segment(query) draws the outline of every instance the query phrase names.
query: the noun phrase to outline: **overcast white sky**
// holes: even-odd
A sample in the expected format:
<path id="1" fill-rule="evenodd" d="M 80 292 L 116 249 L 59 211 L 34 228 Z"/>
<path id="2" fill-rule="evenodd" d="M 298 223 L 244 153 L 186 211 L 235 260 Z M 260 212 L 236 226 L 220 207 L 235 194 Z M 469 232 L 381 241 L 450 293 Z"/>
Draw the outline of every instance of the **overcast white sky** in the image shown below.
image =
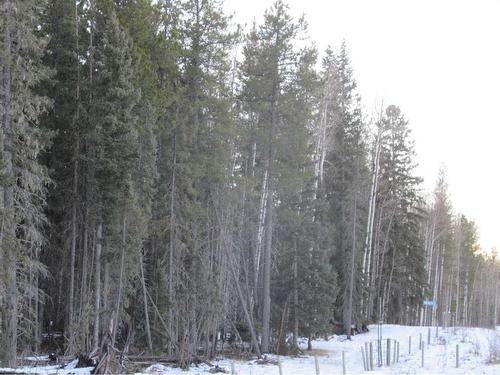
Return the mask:
<path id="1" fill-rule="evenodd" d="M 500 43 L 500 0 L 322 0 L 288 0 L 292 15 L 299 16 L 304 13 L 309 24 L 309 35 L 321 52 L 329 45 L 337 49 L 344 38 L 347 43 L 364 108 L 370 111 L 383 100 L 384 104 L 395 104 L 401 107 L 410 123 L 416 143 L 420 175 L 425 178 L 424 189 L 431 191 L 435 183 L 440 165 L 446 164 L 451 196 L 455 210 L 475 220 L 479 229 L 483 248 L 500 247 L 500 229 L 497 218 L 500 211 L 499 139 Z M 236 22 L 250 25 L 254 18 L 260 23 L 265 9 L 272 4 L 272 0 L 225 0 L 225 7 L 229 13 L 234 13 Z"/>

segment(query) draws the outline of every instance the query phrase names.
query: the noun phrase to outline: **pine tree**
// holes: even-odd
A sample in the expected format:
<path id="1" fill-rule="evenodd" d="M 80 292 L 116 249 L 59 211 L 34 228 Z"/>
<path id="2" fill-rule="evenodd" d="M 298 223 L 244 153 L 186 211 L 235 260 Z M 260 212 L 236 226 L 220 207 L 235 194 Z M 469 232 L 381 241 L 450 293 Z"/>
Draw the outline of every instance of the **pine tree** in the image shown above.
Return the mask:
<path id="1" fill-rule="evenodd" d="M 135 295 L 128 295 L 131 300 L 127 313 L 140 334 L 147 342 L 149 350 L 153 350 L 153 339 L 149 314 L 151 310 L 148 291 L 154 284 L 152 275 L 148 272 L 158 257 L 153 253 L 157 250 L 151 245 L 157 241 L 150 236 L 157 228 L 155 214 L 157 215 L 167 208 L 168 197 L 164 198 L 166 185 L 158 185 L 163 164 L 158 164 L 159 160 L 164 161 L 160 153 L 166 148 L 162 141 L 162 136 L 170 131 L 172 125 L 164 120 L 172 116 L 176 94 L 169 83 L 178 79 L 175 42 L 174 36 L 168 34 L 167 29 L 175 29 L 175 23 L 162 17 L 175 17 L 176 11 L 175 3 L 168 9 L 162 9 L 164 1 L 156 4 L 149 0 L 119 2 L 117 10 L 120 23 L 132 41 L 132 61 L 134 86 L 140 89 L 141 94 L 134 108 L 138 141 L 136 165 L 132 169 L 132 182 L 131 195 L 134 199 L 136 210 L 134 222 L 137 226 L 137 232 L 129 234 L 135 238 L 140 254 L 140 288 Z M 160 283 L 163 288 L 164 281 L 162 276 Z M 158 230 L 165 233 L 163 227 Z"/>
<path id="2" fill-rule="evenodd" d="M 361 118 L 360 99 L 355 90 L 356 84 L 353 78 L 346 46 L 344 42 L 338 55 L 329 53 L 325 61 L 325 82 L 330 81 L 334 88 L 323 100 L 329 102 L 327 111 L 324 115 L 331 128 L 330 143 L 326 156 L 329 166 L 324 171 L 324 191 L 330 207 L 329 213 L 333 234 L 333 252 L 331 258 L 339 276 L 339 287 L 342 292 L 339 296 L 337 307 L 346 331 L 350 335 L 352 323 L 360 318 L 353 313 L 359 309 L 361 290 L 361 274 L 358 270 L 361 257 L 366 204 L 364 199 L 368 178 L 366 164 L 367 156 L 367 149 L 365 139 L 365 126 Z"/>
<path id="3" fill-rule="evenodd" d="M 44 63 L 56 73 L 44 88 L 46 95 L 53 100 L 53 109 L 44 117 L 42 125 L 55 133 L 50 150 L 46 155 L 45 162 L 50 169 L 54 184 L 50 186 L 48 219 L 50 223 L 50 241 L 44 254 L 44 262 L 49 266 L 49 270 L 55 274 L 60 270 L 64 270 L 63 278 L 68 281 L 69 291 L 66 298 L 59 296 L 60 299 L 66 301 L 68 308 L 62 311 L 63 317 L 59 316 L 59 307 L 54 311 L 47 311 L 58 324 L 62 321 L 70 338 L 70 342 L 74 342 L 76 307 L 77 276 L 75 272 L 77 265 L 77 243 L 82 216 L 81 212 L 82 202 L 80 193 L 81 185 L 81 136 L 84 132 L 83 125 L 81 94 L 84 90 L 81 80 L 81 46 L 84 33 L 80 19 L 83 3 L 53 0 L 48 5 L 44 17 L 43 30 L 50 38 L 44 58 Z M 45 289 L 53 287 L 50 282 L 45 285 Z"/>
<path id="4" fill-rule="evenodd" d="M 261 278 L 263 291 L 258 306 L 261 312 L 262 330 L 261 351 L 266 352 L 270 350 L 269 345 L 271 318 L 271 273 L 273 248 L 276 241 L 272 239 L 276 224 L 283 216 L 283 232 L 293 227 L 296 234 L 286 243 L 295 244 L 297 253 L 305 244 L 294 241 L 299 234 L 297 228 L 304 219 L 300 218 L 301 195 L 307 181 L 306 165 L 308 156 L 308 129 L 312 108 L 308 96 L 311 88 L 312 62 L 315 56 L 313 51 L 298 51 L 293 46 L 293 42 L 304 29 L 304 20 L 294 22 L 288 12 L 287 6 L 278 0 L 266 13 L 263 25 L 254 28 L 247 37 L 247 43 L 244 49 L 245 59 L 241 67 L 242 92 L 241 97 L 243 107 L 241 116 L 245 129 L 245 170 L 258 189 L 254 197 L 257 208 L 257 238 L 251 262 L 254 275 L 253 281 L 255 289 Z M 294 265 L 286 263 L 282 266 L 291 271 Z M 289 204 L 278 208 L 286 199 L 290 199 Z M 286 255 L 278 249 L 278 257 Z M 288 260 L 294 260 L 293 254 Z M 286 300 L 278 302 L 286 304 Z M 275 207 L 279 210 L 274 214 Z"/>
<path id="5" fill-rule="evenodd" d="M 47 98 L 38 94 L 37 87 L 41 81 L 49 77 L 49 70 L 42 66 L 42 57 L 47 41 L 39 35 L 40 19 L 43 2 L 35 1 L 20 1 L 8 0 L 0 6 L 0 33 L 3 45 L 0 50 L 1 82 L 0 110 L 1 126 L 2 192 L 1 208 L 2 214 L 2 239 L 1 243 L 2 275 L 0 296 L 2 300 L 2 358 L 9 367 L 16 367 L 16 351 L 18 347 L 18 330 L 22 332 L 23 341 L 33 338 L 36 331 L 25 325 L 30 322 L 39 325 L 38 316 L 31 311 L 25 311 L 27 305 L 37 310 L 39 300 L 37 280 L 42 268 L 37 261 L 44 239 L 43 226 L 45 222 L 44 209 L 48 175 L 46 169 L 40 164 L 39 156 L 47 148 L 50 133 L 39 127 L 39 119 L 49 105 Z M 18 285 L 27 279 L 31 285 Z M 28 318 L 18 322 L 20 314 Z M 25 277 L 28 273 L 35 278 Z M 34 289 L 33 294 L 27 292 Z"/>
<path id="6" fill-rule="evenodd" d="M 489 257 L 480 251 L 475 223 L 453 209 L 443 171 L 430 201 L 423 200 L 409 124 L 398 106 L 387 106 L 373 123 L 373 135 L 363 118 L 345 42 L 337 53 L 328 48 L 321 70 L 317 70 L 317 51 L 303 43 L 306 21 L 293 19 L 286 4 L 278 0 L 266 11 L 262 25 L 254 24 L 244 39 L 242 62 L 238 61 L 238 33 L 233 30 L 219 0 L 4 0 L 0 6 L 0 267 L 1 364 L 15 366 L 18 350 L 39 352 L 44 330 L 61 331 L 66 339 L 66 354 L 98 352 L 113 347 L 125 354 L 147 346 L 150 354 L 166 354 L 186 369 L 196 357 L 208 359 L 218 355 L 220 337 L 229 333 L 260 358 L 262 352 L 297 353 L 300 334 L 309 338 L 309 348 L 315 335 L 328 332 L 330 319 L 341 320 L 349 337 L 353 325 L 381 319 L 390 323 L 493 326 L 499 321 L 500 271 L 494 250 Z M 421 305 L 424 298 L 437 301 L 436 308 Z"/>
<path id="7" fill-rule="evenodd" d="M 168 233 L 164 243 L 168 244 L 164 255 L 166 270 L 166 302 L 168 347 L 178 357 L 183 368 L 189 366 L 201 339 L 205 337 L 208 356 L 215 352 L 208 338 L 212 335 L 223 316 L 219 276 L 224 270 L 220 259 L 222 247 L 212 240 L 219 237 L 223 227 L 217 216 L 222 208 L 218 204 L 228 188 L 231 169 L 231 149 L 227 147 L 232 138 L 231 98 L 228 83 L 229 66 L 227 53 L 234 41 L 219 2 L 194 0 L 180 3 L 165 2 L 160 5 L 174 11 L 164 16 L 171 16 L 172 25 L 165 25 L 165 31 L 174 47 L 172 53 L 177 54 L 179 71 L 172 71 L 168 79 L 174 92 L 173 110 L 165 119 L 167 123 L 162 131 L 160 147 L 160 176 L 158 193 L 167 204 L 157 224 L 164 225 L 160 233 Z"/>
<path id="8" fill-rule="evenodd" d="M 102 294 L 103 306 L 95 306 L 96 316 L 94 331 L 94 345 L 97 345 L 97 334 L 104 327 L 110 327 L 114 339 L 120 319 L 122 306 L 127 306 L 126 292 L 125 287 L 133 277 L 137 275 L 142 238 L 141 221 L 132 219 L 139 216 L 138 211 L 139 200 L 135 194 L 133 176 L 138 163 L 138 134 L 134 109 L 140 93 L 134 85 L 131 49 L 129 38 L 119 24 L 115 6 L 104 1 L 95 3 L 94 18 L 95 25 L 94 42 L 94 58 L 95 70 L 91 88 L 93 99 L 89 109 L 89 121 L 93 124 L 95 177 L 96 204 L 95 209 L 96 224 L 102 228 L 102 254 L 96 254 L 96 261 L 104 265 L 104 283 L 93 292 Z"/>

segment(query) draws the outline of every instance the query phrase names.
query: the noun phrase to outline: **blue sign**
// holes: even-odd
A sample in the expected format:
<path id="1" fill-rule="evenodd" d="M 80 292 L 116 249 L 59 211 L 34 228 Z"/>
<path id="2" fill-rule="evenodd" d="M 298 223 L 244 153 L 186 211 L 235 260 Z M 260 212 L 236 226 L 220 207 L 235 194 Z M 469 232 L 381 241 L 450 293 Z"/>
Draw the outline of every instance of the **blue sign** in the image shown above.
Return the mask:
<path id="1" fill-rule="evenodd" d="M 423 303 L 424 306 L 431 306 L 435 307 L 437 304 L 435 300 L 424 300 Z"/>

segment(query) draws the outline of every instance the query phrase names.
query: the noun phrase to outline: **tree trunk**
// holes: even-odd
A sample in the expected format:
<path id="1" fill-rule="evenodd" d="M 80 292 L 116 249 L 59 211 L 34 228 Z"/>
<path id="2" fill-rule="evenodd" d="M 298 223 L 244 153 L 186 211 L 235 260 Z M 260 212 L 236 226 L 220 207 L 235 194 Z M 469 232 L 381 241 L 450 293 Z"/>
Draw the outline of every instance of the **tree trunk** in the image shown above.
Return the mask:
<path id="1" fill-rule="evenodd" d="M 353 208 L 352 238 L 351 258 L 350 263 L 349 288 L 346 325 L 347 337 L 349 340 L 351 337 L 352 316 L 353 302 L 353 295 L 354 283 L 356 267 L 356 239 L 357 207 L 357 192 L 355 192 Z"/>
<path id="2" fill-rule="evenodd" d="M 141 280 L 141 284 L 143 292 L 143 297 L 144 309 L 146 330 L 149 350 L 152 351 L 152 343 L 150 325 L 148 308 L 147 295 L 147 291 L 145 281 L 144 272 L 144 268 L 142 252 L 140 254 L 140 264 Z"/>
<path id="3" fill-rule="evenodd" d="M 73 170 L 73 188 L 72 192 L 73 194 L 71 226 L 71 240 L 70 263 L 70 275 L 69 298 L 69 315 L 68 313 L 69 322 L 68 326 L 69 332 L 69 338 L 70 346 L 74 344 L 75 327 L 74 326 L 74 300 L 75 278 L 75 259 L 76 255 L 77 219 L 77 204 L 78 166 L 78 157 L 79 141 L 77 140 L 74 157 Z"/>
<path id="4" fill-rule="evenodd" d="M 94 350 L 98 350 L 99 346 L 99 328 L 100 320 L 101 282 L 101 260 L 102 238 L 102 223 L 99 223 L 97 230 L 97 239 L 95 259 L 95 286 L 94 325 L 94 335 L 93 333 Z"/>
<path id="5" fill-rule="evenodd" d="M 18 306 L 18 298 L 16 282 L 17 263 L 17 259 L 14 243 L 16 239 L 14 217 L 14 198 L 12 185 L 8 185 L 3 188 L 3 198 L 4 232 L 2 235 L 3 262 L 6 287 L 5 288 L 5 309 L 4 324 L 2 336 L 4 337 L 4 359 L 9 367 L 16 367 L 17 354 Z M 3 101 L 2 105 L 3 109 L 3 144 L 2 142 L 3 169 L 6 176 L 13 179 L 12 140 L 12 101 L 11 82 L 12 78 L 11 65 L 12 51 L 11 24 L 11 2 L 7 0 L 5 5 L 6 11 L 6 22 L 3 47 L 6 62 L 3 66 L 2 82 L 3 92 Z"/>
<path id="6" fill-rule="evenodd" d="M 121 304 L 123 286 L 123 282 L 125 263 L 126 236 L 126 216 L 124 216 L 122 226 L 122 234 L 121 255 L 120 270 L 118 291 L 118 295 L 117 299 L 115 312 L 114 316 L 115 328 L 112 332 L 112 341 L 111 343 L 113 347 L 115 345 L 117 328 L 118 329 Z"/>
<path id="7" fill-rule="evenodd" d="M 72 196 L 73 202 L 72 206 L 71 233 L 72 238 L 71 245 L 70 268 L 69 314 L 69 340 L 70 346 L 74 345 L 75 334 L 74 319 L 74 302 L 75 280 L 75 262 L 76 252 L 77 222 L 78 180 L 78 175 L 79 143 L 79 136 L 77 131 L 79 124 L 80 76 L 79 37 L 78 4 L 75 0 L 75 24 L 76 56 L 76 62 L 77 78 L 75 96 L 76 101 L 75 116 L 73 127 L 76 138 L 73 166 L 73 183 Z"/>
<path id="8" fill-rule="evenodd" d="M 260 202 L 259 207 L 259 214 L 256 241 L 254 261 L 253 291 L 251 310 L 253 311 L 254 304 L 258 297 L 258 292 L 259 274 L 261 262 L 262 248 L 262 240 L 266 219 L 266 205 L 268 193 L 268 172 L 269 171 L 265 170 L 263 176 L 262 181 Z"/>
<path id="9" fill-rule="evenodd" d="M 236 263 L 232 249 L 231 242 L 227 239 L 227 235 L 224 230 L 222 233 L 222 245 L 228 259 L 228 263 L 230 270 L 242 308 L 243 308 L 244 316 L 250 330 L 251 337 L 253 346 L 254 346 L 256 353 L 259 358 L 261 357 L 261 352 L 257 338 L 256 332 L 254 326 L 244 295 L 241 288 L 238 275 L 236 272 Z M 221 218 L 216 208 L 215 210 L 216 216 L 220 227 L 223 227 Z"/>
<path id="10" fill-rule="evenodd" d="M 88 332 L 89 319 L 86 314 L 86 308 L 89 301 L 89 297 L 87 293 L 89 287 L 88 282 L 88 269 L 89 265 L 88 256 L 88 225 L 87 221 L 88 215 L 86 212 L 83 222 L 84 227 L 83 232 L 83 241 L 82 262 L 81 260 L 82 268 L 81 276 L 80 295 L 80 316 L 81 332 L 84 333 Z M 86 342 L 88 338 L 84 337 L 84 342 Z"/>
<path id="11" fill-rule="evenodd" d="M 379 161 L 381 149 L 381 130 L 379 130 L 376 141 L 374 163 L 371 187 L 369 201 L 369 208 L 364 252 L 363 259 L 363 274 L 365 274 L 365 279 L 368 281 L 370 277 L 371 260 L 371 256 L 373 233 L 374 220 L 375 216 L 376 202 L 376 198 L 378 186 Z"/>
<path id="12" fill-rule="evenodd" d="M 168 325 L 169 335 L 171 335 L 173 330 L 173 318 L 174 320 L 173 311 L 174 289 L 174 266 L 173 268 L 176 235 L 175 212 L 174 206 L 175 200 L 176 178 L 177 148 L 176 136 L 175 133 L 172 140 L 173 145 L 172 166 L 172 177 L 170 195 L 170 227 L 169 250 L 168 282 L 168 299 L 169 303 L 168 314 Z M 171 340 L 169 340 L 167 350 L 169 355 L 171 355 L 173 349 Z"/>
<path id="13" fill-rule="evenodd" d="M 299 319 L 298 315 L 299 309 L 298 283 L 298 267 L 297 256 L 295 256 L 293 267 L 294 279 L 293 302 L 293 307 L 294 321 L 293 338 L 293 342 L 294 350 L 298 348 L 299 323 Z M 295 251 L 297 251 L 296 248 L 296 240 L 295 243 Z"/>
<path id="14" fill-rule="evenodd" d="M 273 226 L 273 211 L 274 207 L 273 196 L 274 191 L 273 172 L 274 156 L 275 152 L 274 147 L 274 141 L 278 120 L 277 104 L 278 86 L 277 77 L 275 76 L 272 92 L 271 105 L 271 122 L 267 161 L 267 188 L 266 221 L 266 240 L 264 258 L 264 274 L 263 297 L 262 335 L 262 352 L 266 354 L 269 350 L 270 318 L 271 303 L 270 288 L 271 258 L 272 248 Z M 277 41 L 279 38 L 279 31 L 277 37 Z M 275 63 L 278 63 L 277 58 Z"/>
<path id="15" fill-rule="evenodd" d="M 262 352 L 266 354 L 269 350 L 269 341 L 270 319 L 270 310 L 271 306 L 270 287 L 271 259 L 272 243 L 272 237 L 273 225 L 272 221 L 273 211 L 273 192 L 271 188 L 271 179 L 269 179 L 269 184 L 270 188 L 268 194 L 267 200 L 266 235 L 266 243 L 264 257 L 264 277 L 263 300 L 262 333 Z"/>

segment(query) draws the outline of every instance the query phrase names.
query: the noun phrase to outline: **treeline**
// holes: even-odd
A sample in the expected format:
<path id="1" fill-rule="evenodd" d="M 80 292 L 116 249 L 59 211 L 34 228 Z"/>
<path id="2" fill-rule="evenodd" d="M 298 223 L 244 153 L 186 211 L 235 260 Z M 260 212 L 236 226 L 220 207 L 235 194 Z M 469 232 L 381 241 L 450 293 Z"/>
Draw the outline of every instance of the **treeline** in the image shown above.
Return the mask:
<path id="1" fill-rule="evenodd" d="M 432 325 L 439 324 L 449 326 L 472 326 L 495 327 L 498 322 L 499 297 L 498 292 L 500 272 L 496 249 L 484 254 L 479 247 L 477 230 L 473 221 L 460 214 L 453 214 L 452 206 L 447 193 L 447 185 L 444 172 L 440 172 L 432 203 L 426 209 L 427 214 L 423 227 L 423 231 L 426 271 L 426 299 L 438 301 L 437 307 L 428 306 L 422 307 L 421 320 L 423 324 Z"/>
<path id="2" fill-rule="evenodd" d="M 475 224 L 460 215 L 453 215 L 444 177 L 439 180 L 433 200 L 425 202 L 415 170 L 415 152 L 408 122 L 397 106 L 391 105 L 372 116 L 363 112 L 345 43 L 338 51 L 327 49 L 320 65 L 315 47 L 303 45 L 307 23 L 292 18 L 286 5 L 279 0 L 267 10 L 263 22 L 244 33 L 233 25 L 217 0 L 4 0 L 0 6 L 1 214 L 1 259 L 0 308 L 3 364 L 14 366 L 18 351 L 39 351 L 45 333 L 62 331 L 67 353 L 96 351 L 105 337 L 116 348 L 164 353 L 176 358 L 184 368 L 197 356 L 215 356 L 221 332 L 247 338 L 254 353 L 297 351 L 297 338 L 328 331 L 330 322 L 340 321 L 349 336 L 352 327 L 379 321 L 409 324 L 496 324 L 498 264 L 478 254 Z M 438 301 L 437 308 L 421 307 L 426 299 Z"/>

